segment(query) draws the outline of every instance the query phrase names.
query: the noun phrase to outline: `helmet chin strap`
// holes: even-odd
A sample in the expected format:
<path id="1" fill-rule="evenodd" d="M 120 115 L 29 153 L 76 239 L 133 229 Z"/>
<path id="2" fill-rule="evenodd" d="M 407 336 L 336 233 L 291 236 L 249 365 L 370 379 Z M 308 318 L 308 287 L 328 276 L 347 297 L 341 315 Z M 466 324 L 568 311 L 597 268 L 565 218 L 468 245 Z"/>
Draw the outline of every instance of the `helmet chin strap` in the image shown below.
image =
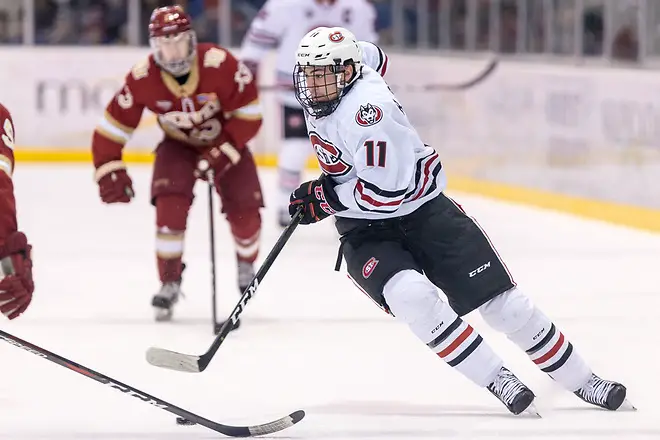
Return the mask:
<path id="1" fill-rule="evenodd" d="M 346 84 L 343 79 L 344 72 L 340 72 L 335 74 L 336 82 L 337 93 L 339 94 L 343 93 L 344 88 Z"/>

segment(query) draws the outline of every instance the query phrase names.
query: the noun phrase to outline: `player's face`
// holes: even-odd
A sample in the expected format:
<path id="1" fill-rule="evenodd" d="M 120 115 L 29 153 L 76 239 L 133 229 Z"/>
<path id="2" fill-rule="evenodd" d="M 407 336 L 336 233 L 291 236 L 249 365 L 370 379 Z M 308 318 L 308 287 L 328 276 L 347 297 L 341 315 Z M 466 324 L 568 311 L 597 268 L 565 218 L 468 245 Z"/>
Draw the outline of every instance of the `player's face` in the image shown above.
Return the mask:
<path id="1" fill-rule="evenodd" d="M 312 99 L 317 102 L 325 102 L 332 101 L 338 98 L 339 92 L 339 88 L 345 84 L 345 78 L 350 77 L 351 67 L 349 66 L 339 74 L 334 72 L 331 66 L 306 66 L 304 69 L 305 80 Z"/>
<path id="2" fill-rule="evenodd" d="M 337 78 L 336 74 L 332 72 L 330 66 L 308 66 L 304 68 L 304 73 L 307 86 L 312 99 L 317 102 L 321 102 L 330 101 L 337 98 L 338 93 L 337 86 Z"/>
<path id="3" fill-rule="evenodd" d="M 183 32 L 179 33 L 152 38 L 151 44 L 156 52 L 156 56 L 159 63 L 172 73 L 176 75 L 187 73 L 189 61 L 193 47 L 193 38 L 191 32 Z"/>

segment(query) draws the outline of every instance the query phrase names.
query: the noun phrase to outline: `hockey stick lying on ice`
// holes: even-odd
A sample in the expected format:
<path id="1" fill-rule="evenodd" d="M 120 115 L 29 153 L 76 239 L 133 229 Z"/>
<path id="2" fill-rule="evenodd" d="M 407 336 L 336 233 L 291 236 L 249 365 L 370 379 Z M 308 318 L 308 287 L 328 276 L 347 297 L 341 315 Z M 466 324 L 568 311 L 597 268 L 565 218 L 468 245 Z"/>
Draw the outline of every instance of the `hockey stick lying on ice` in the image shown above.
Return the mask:
<path id="1" fill-rule="evenodd" d="M 199 373 L 205 370 L 209 364 L 251 298 L 255 295 L 259 285 L 281 251 L 299 224 L 302 217 L 302 207 L 300 207 L 288 225 L 282 233 L 236 305 L 230 316 L 219 331 L 209 349 L 203 355 L 189 355 L 161 348 L 152 347 L 147 350 L 147 361 L 154 366 L 178 371 Z"/>
<path id="2" fill-rule="evenodd" d="M 489 78 L 499 65 L 499 60 L 492 57 L 482 71 L 472 78 L 464 82 L 442 84 L 406 85 L 402 86 L 390 84 L 391 90 L 395 93 L 399 91 L 416 92 L 439 91 L 460 91 L 469 89 L 481 83 L 488 78 Z M 293 86 L 287 85 L 265 85 L 260 87 L 260 91 L 280 91 L 289 90 L 294 91 Z"/>
<path id="3" fill-rule="evenodd" d="M 167 402 L 95 371 L 89 368 L 46 350 L 10 334 L 0 330 L 0 339 L 14 346 L 64 367 L 79 374 L 139 399 L 156 407 L 178 416 L 177 423 L 183 425 L 199 424 L 224 435 L 234 437 L 247 437 L 271 434 L 290 427 L 302 420 L 305 415 L 304 411 L 299 410 L 277 420 L 264 424 L 252 426 L 233 426 L 225 425 L 212 421 Z M 10 259 L 6 258 L 0 261 L 0 267 L 3 276 L 15 273 Z"/>
<path id="4" fill-rule="evenodd" d="M 139 399 L 156 407 L 178 416 L 177 423 L 184 425 L 199 424 L 224 435 L 234 437 L 246 437 L 271 434 L 290 427 L 302 420 L 306 414 L 301 409 L 272 422 L 253 426 L 229 426 L 212 421 L 167 402 L 95 371 L 37 346 L 5 332 L 0 329 L 0 338 L 6 342 L 40 357 L 55 363 L 79 374 Z"/>

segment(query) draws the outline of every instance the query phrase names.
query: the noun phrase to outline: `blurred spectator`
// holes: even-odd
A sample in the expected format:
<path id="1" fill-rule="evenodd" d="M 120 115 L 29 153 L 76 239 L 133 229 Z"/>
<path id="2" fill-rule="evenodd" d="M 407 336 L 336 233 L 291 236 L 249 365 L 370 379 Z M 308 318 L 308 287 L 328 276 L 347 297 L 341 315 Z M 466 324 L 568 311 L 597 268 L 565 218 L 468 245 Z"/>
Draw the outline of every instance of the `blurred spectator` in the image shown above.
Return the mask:
<path id="1" fill-rule="evenodd" d="M 616 60 L 637 61 L 640 56 L 640 43 L 638 35 L 640 16 L 645 19 L 647 50 L 652 54 L 660 54 L 660 0 L 646 0 L 646 14 L 639 14 L 642 0 L 501 0 L 371 0 L 377 9 L 377 27 L 383 45 L 395 44 L 410 47 L 420 46 L 456 50 L 493 50 L 505 53 L 546 53 L 559 55 L 599 57 L 609 54 Z M 139 4 L 139 44 L 148 44 L 148 23 L 152 9 L 179 2 L 191 14 L 199 39 L 203 41 L 217 41 L 220 35 L 230 34 L 232 45 L 238 44 L 265 0 L 69 0 L 34 0 L 34 41 L 38 44 L 54 44 L 107 45 L 128 44 L 128 5 Z M 0 0 L 0 43 L 18 44 L 23 41 L 23 0 Z M 220 17 L 227 5 L 230 1 L 230 17 Z M 226 21 L 231 27 L 228 31 L 219 27 Z M 581 3 L 583 10 L 576 9 Z M 428 41 L 417 41 L 421 37 Z"/>

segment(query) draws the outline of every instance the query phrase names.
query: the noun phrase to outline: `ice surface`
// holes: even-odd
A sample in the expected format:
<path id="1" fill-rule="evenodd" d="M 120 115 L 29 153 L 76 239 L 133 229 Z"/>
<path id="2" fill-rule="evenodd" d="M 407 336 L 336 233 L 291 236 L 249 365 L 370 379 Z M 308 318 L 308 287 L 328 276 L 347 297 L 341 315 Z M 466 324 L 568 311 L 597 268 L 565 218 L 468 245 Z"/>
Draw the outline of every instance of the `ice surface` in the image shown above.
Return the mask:
<path id="1" fill-rule="evenodd" d="M 20 226 L 34 244 L 36 294 L 30 310 L 18 320 L 1 324 L 6 331 L 211 419 L 230 424 L 261 423 L 300 408 L 308 411 L 305 421 L 271 438 L 340 440 L 375 439 L 601 439 L 660 439 L 659 366 L 660 236 L 459 194 L 452 194 L 486 229 L 518 282 L 555 321 L 600 375 L 622 381 L 640 411 L 612 413 L 589 407 L 542 375 L 509 341 L 488 329 L 477 315 L 467 317 L 538 396 L 537 405 L 544 418 L 514 417 L 484 389 L 479 389 L 444 364 L 403 327 L 382 312 L 341 274 L 333 271 L 338 243 L 330 221 L 298 229 L 269 273 L 245 313 L 241 331 L 231 334 L 208 369 L 197 375 L 158 369 L 145 363 L 145 349 L 154 345 L 190 353 L 202 353 L 211 343 L 209 258 L 206 187 L 200 182 L 186 240 L 184 292 L 188 295 L 177 308 L 174 323 L 154 324 L 149 300 L 158 287 L 154 253 L 154 211 L 148 202 L 150 167 L 130 167 L 138 199 L 128 206 L 106 206 L 99 202 L 90 166 L 45 166 L 20 164 L 15 174 Z M 194 440 L 222 437 L 199 426 L 177 427 L 173 416 L 11 346 L 0 343 L 0 439 Z M 217 218 L 219 316 L 227 315 L 238 299 L 232 243 L 225 220 Z M 264 212 L 263 257 L 278 237 L 273 208 Z M 261 172 L 267 202 L 273 200 L 276 178 L 270 169 Z"/>

